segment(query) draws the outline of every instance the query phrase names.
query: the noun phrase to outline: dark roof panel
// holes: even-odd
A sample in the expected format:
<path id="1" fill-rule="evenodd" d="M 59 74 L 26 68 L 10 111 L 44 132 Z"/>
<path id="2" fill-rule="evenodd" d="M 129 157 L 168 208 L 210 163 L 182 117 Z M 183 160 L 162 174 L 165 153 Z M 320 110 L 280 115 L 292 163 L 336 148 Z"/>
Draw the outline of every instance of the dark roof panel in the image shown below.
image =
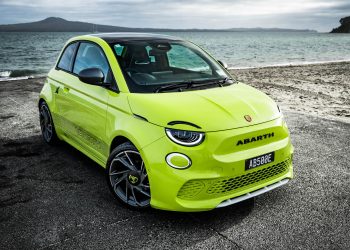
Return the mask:
<path id="1" fill-rule="evenodd" d="M 168 40 L 166 41 L 173 40 L 182 40 L 182 39 L 175 37 L 167 35 L 158 34 L 146 33 L 139 33 L 123 32 L 120 32 L 116 33 L 106 33 L 94 34 L 90 34 L 90 36 L 93 36 L 98 37 L 104 40 L 108 43 L 112 43 L 129 41 L 146 40 L 158 40 L 156 41 L 163 40 Z"/>

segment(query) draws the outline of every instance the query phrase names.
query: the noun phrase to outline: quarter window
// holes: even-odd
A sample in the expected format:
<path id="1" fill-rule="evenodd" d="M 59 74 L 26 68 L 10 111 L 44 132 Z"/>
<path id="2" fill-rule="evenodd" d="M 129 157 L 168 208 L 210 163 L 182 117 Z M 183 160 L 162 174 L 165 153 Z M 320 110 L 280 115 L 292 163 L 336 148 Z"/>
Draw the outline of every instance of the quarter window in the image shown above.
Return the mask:
<path id="1" fill-rule="evenodd" d="M 63 53 L 57 66 L 59 68 L 70 72 L 71 71 L 74 54 L 75 51 L 77 46 L 77 43 L 73 43 L 73 44 L 68 45 L 65 49 Z"/>
<path id="2" fill-rule="evenodd" d="M 106 76 L 108 76 L 109 72 L 109 66 L 107 60 L 104 55 L 103 51 L 97 45 L 90 43 L 82 42 L 79 47 L 75 61 L 73 71 L 73 73 L 77 74 L 81 71 L 88 68 L 97 68 L 101 69 L 104 74 L 106 80 Z"/>

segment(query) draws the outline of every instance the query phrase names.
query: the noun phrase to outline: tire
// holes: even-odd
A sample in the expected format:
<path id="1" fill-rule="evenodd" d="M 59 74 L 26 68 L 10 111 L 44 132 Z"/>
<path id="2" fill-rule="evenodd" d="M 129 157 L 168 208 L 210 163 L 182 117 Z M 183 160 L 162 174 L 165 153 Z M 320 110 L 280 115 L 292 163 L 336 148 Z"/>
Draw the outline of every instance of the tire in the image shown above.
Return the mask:
<path id="1" fill-rule="evenodd" d="M 51 113 L 47 104 L 45 101 L 41 101 L 39 105 L 39 113 L 40 125 L 43 138 L 45 142 L 51 145 L 53 145 L 57 144 L 59 140 L 57 136 L 52 118 Z"/>
<path id="2" fill-rule="evenodd" d="M 108 160 L 106 170 L 106 177 L 109 188 L 112 193 L 120 203 L 127 207 L 132 209 L 141 210 L 149 208 L 151 199 L 150 188 L 147 172 L 140 154 L 136 147 L 131 142 L 126 142 L 116 147 L 111 153 Z"/>

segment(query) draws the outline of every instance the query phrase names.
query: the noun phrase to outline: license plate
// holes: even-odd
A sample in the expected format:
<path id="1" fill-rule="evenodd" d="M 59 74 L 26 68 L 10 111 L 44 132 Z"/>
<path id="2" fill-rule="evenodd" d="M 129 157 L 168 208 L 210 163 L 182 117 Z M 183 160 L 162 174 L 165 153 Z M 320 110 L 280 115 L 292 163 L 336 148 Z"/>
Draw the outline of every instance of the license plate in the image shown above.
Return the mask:
<path id="1" fill-rule="evenodd" d="M 273 152 L 266 154 L 262 155 L 252 158 L 246 160 L 245 163 L 245 170 L 249 170 L 263 165 L 268 164 L 274 161 L 274 152 Z"/>

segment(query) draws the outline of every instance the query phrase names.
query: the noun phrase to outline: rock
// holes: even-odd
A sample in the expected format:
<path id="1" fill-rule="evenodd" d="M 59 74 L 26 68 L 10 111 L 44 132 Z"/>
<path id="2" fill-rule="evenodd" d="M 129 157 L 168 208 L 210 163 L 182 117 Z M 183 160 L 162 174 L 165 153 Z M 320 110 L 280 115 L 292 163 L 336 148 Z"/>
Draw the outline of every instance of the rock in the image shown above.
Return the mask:
<path id="1" fill-rule="evenodd" d="M 339 22 L 340 22 L 341 25 L 338 27 L 333 29 L 330 33 L 350 33 L 350 16 L 342 18 L 341 18 Z"/>

